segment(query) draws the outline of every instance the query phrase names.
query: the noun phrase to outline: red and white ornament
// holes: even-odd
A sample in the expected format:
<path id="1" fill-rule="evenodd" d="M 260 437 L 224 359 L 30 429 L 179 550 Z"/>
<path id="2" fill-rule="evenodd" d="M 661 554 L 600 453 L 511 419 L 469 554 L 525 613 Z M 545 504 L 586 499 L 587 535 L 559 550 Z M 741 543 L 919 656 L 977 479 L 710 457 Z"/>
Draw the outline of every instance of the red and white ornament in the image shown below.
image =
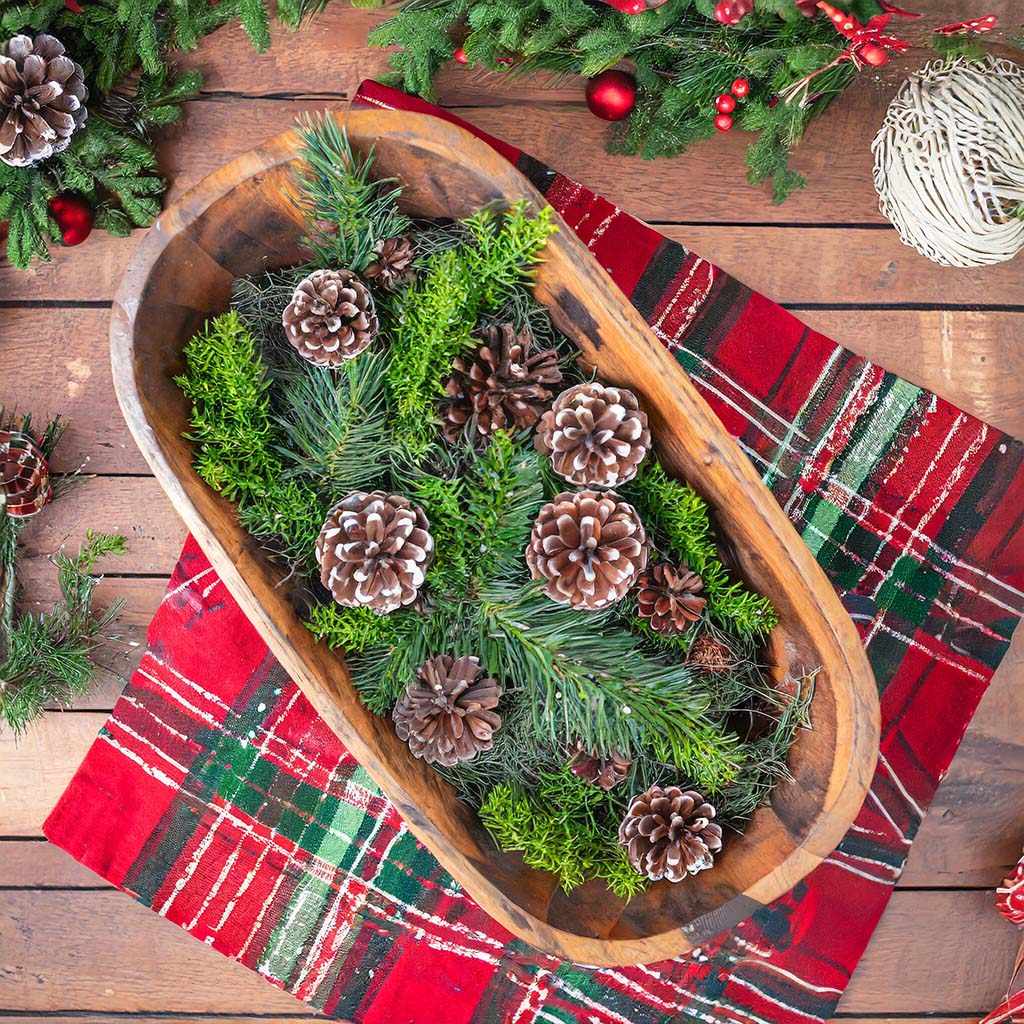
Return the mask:
<path id="1" fill-rule="evenodd" d="M 618 121 L 627 117 L 635 106 L 637 93 L 636 80 L 630 73 L 616 69 L 610 69 L 588 80 L 586 88 L 586 100 L 588 108 L 595 116 L 610 121 Z"/>
<path id="2" fill-rule="evenodd" d="M 940 34 L 948 36 L 956 35 L 985 34 L 993 31 L 999 19 L 996 15 L 988 15 L 979 18 L 940 27 L 935 30 L 935 34 Z"/>
<path id="3" fill-rule="evenodd" d="M 459 46 L 455 50 L 453 55 L 455 62 L 464 65 L 468 64 L 468 58 L 463 47 Z"/>
<path id="4" fill-rule="evenodd" d="M 1019 927 L 1024 927 L 1024 856 L 1016 866 L 1012 874 L 1005 879 L 1000 887 L 996 889 L 996 908 L 1002 916 Z"/>
<path id="5" fill-rule="evenodd" d="M 725 25 L 736 25 L 753 10 L 753 0 L 720 0 L 713 10 L 714 18 Z"/>
<path id="6" fill-rule="evenodd" d="M 728 93 L 722 93 L 715 98 L 715 107 L 718 112 L 724 114 L 731 114 L 735 109 L 736 105 L 736 101 L 734 97 Z"/>
<path id="7" fill-rule="evenodd" d="M 718 114 L 714 120 L 715 129 L 721 132 L 726 132 L 730 130 L 733 124 L 733 118 L 728 114 Z"/>
<path id="8" fill-rule="evenodd" d="M 93 224 L 93 212 L 87 201 L 81 196 L 71 193 L 64 193 L 49 200 L 49 209 L 61 233 L 63 243 L 67 246 L 74 246 L 84 242 L 91 232 Z"/>
<path id="9" fill-rule="evenodd" d="M 733 96 L 742 99 L 748 96 L 750 89 L 749 82 L 743 78 L 737 78 L 732 82 L 730 89 Z"/>

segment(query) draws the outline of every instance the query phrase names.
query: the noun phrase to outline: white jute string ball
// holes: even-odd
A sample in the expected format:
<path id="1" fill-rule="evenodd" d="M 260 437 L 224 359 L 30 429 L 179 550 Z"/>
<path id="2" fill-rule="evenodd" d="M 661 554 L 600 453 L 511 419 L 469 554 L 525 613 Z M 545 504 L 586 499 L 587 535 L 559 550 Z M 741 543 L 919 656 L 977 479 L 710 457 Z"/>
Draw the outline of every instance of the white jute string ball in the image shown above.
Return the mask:
<path id="1" fill-rule="evenodd" d="M 882 213 L 894 224 L 902 241 L 938 264 L 961 267 L 983 266 L 1009 260 L 1024 248 L 1024 71 L 1018 64 L 989 56 L 981 61 L 936 62 L 911 75 L 890 105 L 882 126 L 873 143 L 875 184 Z"/>

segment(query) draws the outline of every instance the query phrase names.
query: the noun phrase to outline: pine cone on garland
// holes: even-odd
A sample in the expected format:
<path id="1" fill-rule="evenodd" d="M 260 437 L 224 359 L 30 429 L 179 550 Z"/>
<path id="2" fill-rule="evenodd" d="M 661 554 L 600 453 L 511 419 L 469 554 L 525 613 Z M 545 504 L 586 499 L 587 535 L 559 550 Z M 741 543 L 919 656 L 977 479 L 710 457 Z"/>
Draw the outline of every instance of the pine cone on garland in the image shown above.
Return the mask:
<path id="1" fill-rule="evenodd" d="M 608 791 L 625 779 L 632 764 L 631 758 L 626 755 L 615 752 L 605 755 L 578 747 L 569 765 L 570 770 L 579 777 Z"/>
<path id="2" fill-rule="evenodd" d="M 549 581 L 542 591 L 552 600 L 585 610 L 597 610 L 610 606 L 623 598 L 647 565 L 648 551 L 646 531 L 635 509 L 613 494 L 583 491 L 561 493 L 541 509 L 533 528 L 526 558 L 533 579 L 543 578 Z"/>
<path id="3" fill-rule="evenodd" d="M 486 328 L 480 332 L 481 345 L 471 359 L 455 359 L 452 376 L 445 387 L 447 398 L 442 405 L 443 430 L 450 441 L 457 442 L 468 420 L 475 413 L 479 434 L 488 435 L 496 430 L 513 427 L 526 430 L 535 424 L 552 398 L 552 393 L 545 385 L 559 384 L 562 377 L 555 348 L 530 354 L 533 340 L 528 332 L 516 333 L 510 323 Z"/>
<path id="4" fill-rule="evenodd" d="M 415 271 L 412 266 L 415 254 L 410 237 L 404 236 L 397 236 L 378 242 L 374 248 L 376 259 L 367 266 L 363 272 L 363 279 L 374 281 L 389 291 L 415 279 Z"/>
<path id="5" fill-rule="evenodd" d="M 541 418 L 535 439 L 536 449 L 550 456 L 554 471 L 577 486 L 610 488 L 618 486 L 634 478 L 651 445 L 651 436 L 646 415 L 640 408 L 635 395 L 627 389 L 592 382 L 567 389 L 557 397 L 551 409 Z"/>
<path id="6" fill-rule="evenodd" d="M 684 561 L 677 569 L 665 563 L 659 563 L 650 568 L 638 581 L 637 610 L 640 617 L 648 621 L 652 629 L 666 636 L 675 636 L 685 631 L 689 625 L 699 619 L 707 603 L 705 598 L 700 593 L 703 589 L 703 581 L 699 574 L 691 572 Z"/>
<path id="7" fill-rule="evenodd" d="M 81 66 L 66 56 L 63 44 L 50 34 L 40 34 L 33 39 L 26 35 L 16 35 L 7 41 L 0 54 L 0 161 L 14 167 L 26 167 L 67 150 L 73 134 L 87 119 L 85 103 L 88 95 Z"/>
<path id="8" fill-rule="evenodd" d="M 288 340 L 301 356 L 317 366 L 336 366 L 357 356 L 367 348 L 379 332 L 379 323 L 372 294 L 353 271 L 317 269 L 300 282 L 282 316 L 282 323 Z"/>
<path id="9" fill-rule="evenodd" d="M 479 752 L 492 749 L 493 733 L 501 726 L 501 717 L 496 711 L 502 690 L 494 678 L 480 678 L 482 671 L 479 659 L 467 656 L 456 659 L 446 655 L 431 658 L 418 671 L 418 682 L 409 685 L 392 712 L 397 735 L 409 744 L 411 753 L 427 762 L 450 766 L 473 757 Z"/>
<path id="10" fill-rule="evenodd" d="M 30 436 L 20 431 L 0 429 L 0 513 L 4 513 L 13 518 L 26 518 L 36 514 L 52 497 L 48 462 L 43 453 Z"/>
<path id="11" fill-rule="evenodd" d="M 715 817 L 715 809 L 695 790 L 684 791 L 675 786 L 663 788 L 655 784 L 646 793 L 633 797 L 619 830 L 619 843 L 626 848 L 631 863 L 638 872 L 653 881 L 665 879 L 671 882 L 681 882 L 686 876 L 712 867 L 714 855 L 722 850 L 722 827 L 711 820 Z"/>
<path id="12" fill-rule="evenodd" d="M 736 661 L 728 646 L 715 639 L 707 633 L 702 633 L 692 644 L 687 655 L 687 665 L 700 671 L 715 673 L 727 672 L 735 667 Z"/>
<path id="13" fill-rule="evenodd" d="M 329 589 L 337 603 L 346 607 L 368 607 L 380 614 L 386 614 L 415 601 L 434 549 L 434 541 L 429 532 L 429 523 L 422 509 L 411 505 L 407 498 L 378 491 L 370 492 L 354 491 L 331 509 L 317 542 L 316 552 L 323 585 Z"/>

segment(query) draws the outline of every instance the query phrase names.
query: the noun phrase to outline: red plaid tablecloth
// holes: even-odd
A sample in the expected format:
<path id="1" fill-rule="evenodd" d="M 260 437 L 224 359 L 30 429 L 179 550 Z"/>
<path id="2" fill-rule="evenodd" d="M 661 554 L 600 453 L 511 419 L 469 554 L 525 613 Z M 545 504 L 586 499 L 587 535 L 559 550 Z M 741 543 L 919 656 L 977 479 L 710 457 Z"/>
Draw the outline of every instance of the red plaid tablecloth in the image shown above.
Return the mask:
<path id="1" fill-rule="evenodd" d="M 581 237 L 679 361 L 755 465 L 839 591 L 864 640 L 882 697 L 882 737 L 877 772 L 863 810 L 834 854 L 790 893 L 685 959 L 621 969 L 589 969 L 534 952 L 490 920 L 412 837 L 395 811 L 284 674 L 190 539 L 149 633 L 149 652 L 44 829 L 51 840 L 152 909 L 330 1016 L 372 1024 L 667 1024 L 680 1018 L 746 1024 L 805 1024 L 830 1017 L 892 892 L 922 818 L 1024 608 L 1024 447 L 930 393 L 844 350 L 705 261 L 523 153 L 487 139 L 526 174 Z M 358 96 L 362 103 L 435 110 L 423 103 L 368 82 Z"/>

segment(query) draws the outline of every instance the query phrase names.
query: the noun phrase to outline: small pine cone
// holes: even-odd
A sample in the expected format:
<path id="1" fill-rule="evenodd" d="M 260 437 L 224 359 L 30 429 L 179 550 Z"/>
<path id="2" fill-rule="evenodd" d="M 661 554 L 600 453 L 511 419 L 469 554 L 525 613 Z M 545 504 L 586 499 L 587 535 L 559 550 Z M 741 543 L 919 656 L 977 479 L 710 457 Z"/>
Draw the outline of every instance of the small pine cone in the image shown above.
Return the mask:
<path id="1" fill-rule="evenodd" d="M 366 349 L 378 333 L 379 323 L 373 298 L 369 290 L 352 271 L 319 269 L 307 276 L 296 288 L 290 303 L 283 313 L 282 322 L 288 340 L 301 356 L 317 366 L 336 366 L 357 356 Z"/>
<path id="2" fill-rule="evenodd" d="M 651 446 L 651 436 L 646 415 L 640 408 L 636 396 L 626 389 L 593 382 L 575 386 L 562 392 L 541 419 L 535 438 L 535 445 L 539 451 L 549 454 L 554 471 L 577 486 L 612 488 L 632 480 Z"/>
<path id="3" fill-rule="evenodd" d="M 11 430 L 0 430 L 0 513 L 4 512 L 13 518 L 26 518 L 37 513 L 52 497 L 48 461 L 32 438 L 23 432 Z"/>
<path id="4" fill-rule="evenodd" d="M 413 754 L 427 762 L 450 766 L 473 757 L 479 752 L 492 749 L 493 733 L 501 726 L 501 717 L 496 711 L 502 690 L 494 678 L 479 678 L 483 669 L 478 658 L 466 656 L 456 659 L 446 655 L 431 658 L 418 671 L 418 682 L 409 685 L 393 710 L 397 736 L 408 743 Z"/>
<path id="5" fill-rule="evenodd" d="M 407 498 L 378 491 L 370 492 L 354 491 L 331 509 L 317 542 L 316 550 L 323 585 L 330 590 L 336 602 L 347 607 L 368 607 L 383 615 L 415 601 L 434 548 L 428 521 L 422 509 L 411 505 Z"/>
<path id="6" fill-rule="evenodd" d="M 390 290 L 415 280 L 415 271 L 412 266 L 415 254 L 410 237 L 404 236 L 397 236 L 379 242 L 374 246 L 375 260 L 366 267 L 362 275 L 364 279 L 377 282 L 384 288 Z"/>
<path id="7" fill-rule="evenodd" d="M 674 883 L 713 866 L 713 855 L 722 850 L 722 827 L 711 820 L 715 817 L 715 809 L 695 790 L 684 791 L 675 786 L 663 788 L 655 784 L 647 792 L 632 799 L 619 830 L 619 843 L 626 848 L 631 863 L 638 872 L 653 881 L 665 879 Z"/>
<path id="8" fill-rule="evenodd" d="M 693 643 L 687 655 L 687 664 L 700 671 L 715 673 L 727 672 L 733 668 L 736 663 L 732 653 L 728 647 L 708 634 L 703 632 Z"/>
<path id="9" fill-rule="evenodd" d="M 541 509 L 533 528 L 526 558 L 533 579 L 545 578 L 548 582 L 543 591 L 552 600 L 586 610 L 603 609 L 622 599 L 647 565 L 648 551 L 646 531 L 635 509 L 615 495 L 590 491 L 561 493 Z"/>
<path id="10" fill-rule="evenodd" d="M 707 601 L 700 593 L 703 589 L 703 580 L 697 573 L 690 571 L 685 562 L 677 569 L 665 563 L 659 563 L 650 568 L 638 581 L 637 610 L 640 617 L 647 620 L 652 628 L 663 635 L 672 636 L 682 633 L 693 622 L 698 621 Z"/>
<path id="11" fill-rule="evenodd" d="M 14 167 L 25 167 L 65 151 L 70 144 L 73 133 L 85 122 L 87 114 L 85 103 L 88 96 L 82 67 L 66 56 L 63 44 L 53 36 L 41 34 L 34 38 L 24 35 L 14 35 L 0 50 L 0 161 Z"/>
<path id="12" fill-rule="evenodd" d="M 467 421 L 475 412 L 478 432 L 486 436 L 496 430 L 512 427 L 527 429 L 535 425 L 553 395 L 545 385 L 558 384 L 562 379 L 556 349 L 549 349 L 531 354 L 532 338 L 528 332 L 517 333 L 510 324 L 484 328 L 480 335 L 482 343 L 471 359 L 455 359 L 452 375 L 445 388 L 448 398 L 441 404 L 445 435 L 453 442 L 457 441 Z"/>
<path id="13" fill-rule="evenodd" d="M 578 747 L 569 765 L 570 770 L 579 777 L 608 791 L 625 779 L 632 764 L 631 759 L 626 755 L 616 752 L 604 755 Z"/>

